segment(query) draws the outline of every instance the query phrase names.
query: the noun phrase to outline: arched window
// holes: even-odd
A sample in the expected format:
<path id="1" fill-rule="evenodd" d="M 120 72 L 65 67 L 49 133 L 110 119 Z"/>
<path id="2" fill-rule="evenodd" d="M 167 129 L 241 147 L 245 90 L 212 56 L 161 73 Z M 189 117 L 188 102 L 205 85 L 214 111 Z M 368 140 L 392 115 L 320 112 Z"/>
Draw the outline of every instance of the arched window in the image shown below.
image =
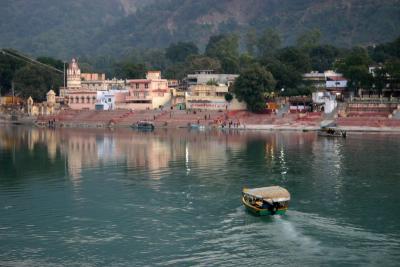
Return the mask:
<path id="1" fill-rule="evenodd" d="M 76 100 L 77 105 L 79 102 L 79 97 L 77 95 L 76 98 L 75 97 Z"/>
<path id="2" fill-rule="evenodd" d="M 90 98 L 91 97 L 87 96 L 86 101 L 89 105 L 90 102 Z"/>
<path id="3" fill-rule="evenodd" d="M 72 104 L 74 101 L 73 97 L 70 97 L 70 103 Z"/>

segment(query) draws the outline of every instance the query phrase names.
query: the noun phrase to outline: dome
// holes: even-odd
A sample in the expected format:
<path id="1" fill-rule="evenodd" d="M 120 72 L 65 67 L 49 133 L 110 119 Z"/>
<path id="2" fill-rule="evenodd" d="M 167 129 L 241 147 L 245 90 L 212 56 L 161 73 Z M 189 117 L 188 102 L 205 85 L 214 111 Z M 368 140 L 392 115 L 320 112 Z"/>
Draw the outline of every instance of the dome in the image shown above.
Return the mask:
<path id="1" fill-rule="evenodd" d="M 47 95 L 55 95 L 55 93 L 51 88 L 51 90 L 47 92 Z"/>

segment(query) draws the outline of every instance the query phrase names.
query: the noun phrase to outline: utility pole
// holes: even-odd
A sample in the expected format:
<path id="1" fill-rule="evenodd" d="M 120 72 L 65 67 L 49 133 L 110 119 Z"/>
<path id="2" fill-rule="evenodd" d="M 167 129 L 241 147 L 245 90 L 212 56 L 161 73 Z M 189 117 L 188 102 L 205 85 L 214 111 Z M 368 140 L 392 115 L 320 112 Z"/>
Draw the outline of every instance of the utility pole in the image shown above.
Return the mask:
<path id="1" fill-rule="evenodd" d="M 11 82 L 12 96 L 12 106 L 14 106 L 14 94 L 15 96 L 14 87 L 14 81 Z"/>
<path id="2" fill-rule="evenodd" d="M 65 75 L 66 75 L 65 72 L 65 67 L 66 63 L 64 60 L 63 64 L 64 63 L 63 65 L 64 67 L 63 71 L 64 77 L 63 83 L 64 87 L 63 85 L 64 89 L 65 90 L 66 83 L 65 85 L 66 78 Z"/>

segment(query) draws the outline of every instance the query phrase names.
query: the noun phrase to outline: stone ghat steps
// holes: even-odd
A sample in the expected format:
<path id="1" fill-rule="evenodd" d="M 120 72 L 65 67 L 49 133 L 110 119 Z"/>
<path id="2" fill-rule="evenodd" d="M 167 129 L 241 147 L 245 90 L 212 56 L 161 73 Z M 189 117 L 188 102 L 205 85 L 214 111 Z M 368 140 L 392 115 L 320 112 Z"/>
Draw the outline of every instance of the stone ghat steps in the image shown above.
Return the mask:
<path id="1" fill-rule="evenodd" d="M 343 115 L 346 117 L 370 117 L 387 118 L 398 108 L 397 104 L 372 103 L 366 104 L 368 103 L 348 103 L 346 109 L 345 107 L 345 112 Z"/>
<path id="2" fill-rule="evenodd" d="M 158 117 L 163 114 L 164 111 L 156 110 L 136 110 L 138 111 L 133 111 L 128 114 L 117 120 L 115 120 L 116 125 L 121 126 L 130 126 L 136 122 L 145 120 L 148 121 L 152 121 L 157 120 Z"/>
<path id="3" fill-rule="evenodd" d="M 46 116 L 38 118 L 38 122 L 43 121 L 45 122 L 49 120 L 55 120 L 57 124 L 76 125 L 86 125 L 91 126 L 96 125 L 100 125 L 102 126 L 110 124 L 111 122 L 116 123 L 120 120 L 128 116 L 133 112 L 125 110 L 107 111 L 90 111 L 88 110 L 76 111 L 67 110 L 53 116 Z"/>
<path id="4" fill-rule="evenodd" d="M 347 112 L 347 117 L 381 117 L 388 118 L 391 113 L 392 112 L 377 111 L 373 112 L 373 111 L 356 112 L 352 111 L 354 112 Z"/>
<path id="5" fill-rule="evenodd" d="M 350 117 L 345 118 L 338 118 L 336 119 L 336 123 L 340 126 L 356 126 L 375 127 L 400 127 L 400 120 L 389 119 L 387 118 L 365 117 Z"/>
<path id="6" fill-rule="evenodd" d="M 168 111 L 164 112 L 159 116 L 158 116 L 154 122 L 156 126 L 163 126 L 182 127 L 186 127 L 190 124 L 197 124 L 208 125 L 217 124 L 222 121 L 224 114 L 219 112 L 211 111 L 196 112 L 190 111 L 184 111 L 178 110 L 180 111 Z"/>

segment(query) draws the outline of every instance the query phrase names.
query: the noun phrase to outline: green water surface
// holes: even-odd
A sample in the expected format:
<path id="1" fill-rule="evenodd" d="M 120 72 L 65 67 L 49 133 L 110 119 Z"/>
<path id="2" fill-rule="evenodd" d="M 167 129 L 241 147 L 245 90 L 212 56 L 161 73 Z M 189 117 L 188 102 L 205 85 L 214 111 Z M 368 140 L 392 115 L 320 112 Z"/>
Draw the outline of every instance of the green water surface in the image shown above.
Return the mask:
<path id="1" fill-rule="evenodd" d="M 349 133 L 347 139 L 335 139 L 319 137 L 314 133 L 270 132 L 159 130 L 144 133 L 132 130 L 115 130 L 63 129 L 53 130 L 3 127 L 0 130 L 0 266 L 265 266 L 344 266 L 349 265 L 398 266 L 400 262 L 400 135 Z M 288 189 L 293 197 L 289 209 L 284 216 L 257 217 L 246 211 L 240 200 L 242 187 L 256 187 L 278 185 Z"/>

